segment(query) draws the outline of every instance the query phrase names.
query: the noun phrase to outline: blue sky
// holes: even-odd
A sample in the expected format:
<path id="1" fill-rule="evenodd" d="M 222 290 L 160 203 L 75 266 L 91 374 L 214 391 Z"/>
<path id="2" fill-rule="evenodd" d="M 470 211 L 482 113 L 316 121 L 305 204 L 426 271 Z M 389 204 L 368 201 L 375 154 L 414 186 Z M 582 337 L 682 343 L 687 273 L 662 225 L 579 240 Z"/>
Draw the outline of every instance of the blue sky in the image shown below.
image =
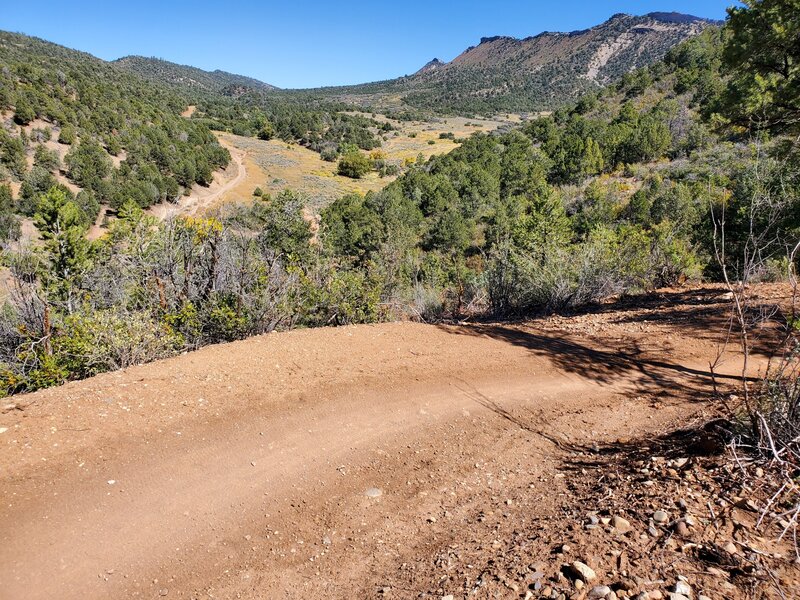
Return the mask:
<path id="1" fill-rule="evenodd" d="M 597 25 L 616 12 L 642 14 L 653 11 L 676 11 L 723 20 L 726 7 L 735 0 L 647 0 L 629 1 L 551 0 L 546 2 L 518 0 L 471 1 L 400 0 L 393 2 L 356 0 L 351 2 L 286 0 L 282 1 L 157 1 L 145 0 L 132 2 L 75 0 L 54 2 L 17 3 L 0 13 L 0 29 L 22 32 L 94 54 L 108 60 L 131 54 L 158 57 L 211 70 L 216 68 L 251 76 L 282 87 L 308 87 L 366 82 L 390 78 L 414 72 L 434 56 L 448 61 L 484 36 L 505 35 L 524 37 L 547 31 L 569 31 Z"/>

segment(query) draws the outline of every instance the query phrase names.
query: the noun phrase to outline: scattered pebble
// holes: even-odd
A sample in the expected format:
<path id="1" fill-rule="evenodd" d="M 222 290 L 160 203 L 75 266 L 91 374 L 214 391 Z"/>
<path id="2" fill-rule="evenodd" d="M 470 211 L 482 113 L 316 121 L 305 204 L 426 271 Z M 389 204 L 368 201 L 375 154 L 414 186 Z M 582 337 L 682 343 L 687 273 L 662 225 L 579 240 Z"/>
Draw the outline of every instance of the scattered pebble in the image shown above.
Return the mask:
<path id="1" fill-rule="evenodd" d="M 669 514 L 662 510 L 656 510 L 653 515 L 653 522 L 660 524 L 666 523 L 669 519 Z"/>
<path id="2" fill-rule="evenodd" d="M 597 576 L 594 570 L 584 563 L 580 561 L 574 561 L 571 566 L 573 572 L 582 580 L 586 582 L 594 580 Z"/>
<path id="3" fill-rule="evenodd" d="M 366 497 L 375 498 L 382 496 L 382 490 L 378 488 L 368 488 L 365 492 Z"/>
<path id="4" fill-rule="evenodd" d="M 693 595 L 693 591 L 690 585 L 684 581 L 679 580 L 675 584 L 672 589 L 672 593 L 678 594 L 685 597 L 690 597 Z"/>
<path id="5" fill-rule="evenodd" d="M 611 520 L 611 525 L 617 530 L 623 533 L 629 532 L 632 528 L 631 523 L 627 520 L 623 518 L 618 516 L 614 516 Z"/>

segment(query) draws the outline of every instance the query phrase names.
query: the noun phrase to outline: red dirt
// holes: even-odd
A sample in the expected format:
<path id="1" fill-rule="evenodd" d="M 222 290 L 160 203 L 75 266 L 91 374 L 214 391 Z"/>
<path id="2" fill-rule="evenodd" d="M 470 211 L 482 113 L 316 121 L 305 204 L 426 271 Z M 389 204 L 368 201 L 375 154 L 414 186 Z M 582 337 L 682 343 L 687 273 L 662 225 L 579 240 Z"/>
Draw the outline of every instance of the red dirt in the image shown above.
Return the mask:
<path id="1" fill-rule="evenodd" d="M 499 519 L 523 531 L 537 515 L 556 515 L 567 494 L 563 480 L 566 443 L 588 446 L 659 433 L 708 414 L 709 362 L 716 356 L 718 336 L 711 322 L 723 318 L 717 289 L 662 293 L 637 306 L 606 307 L 586 316 L 542 318 L 525 324 L 434 326 L 408 323 L 292 331 L 207 348 L 175 358 L 12 399 L 0 418 L 0 494 L 0 598 L 362 598 L 384 593 L 400 598 L 459 593 L 432 566 L 443 551 L 471 545 L 475 555 L 492 556 Z M 737 360 L 731 355 L 719 370 L 734 374 Z M 380 497 L 367 497 L 369 487 L 381 489 Z"/>

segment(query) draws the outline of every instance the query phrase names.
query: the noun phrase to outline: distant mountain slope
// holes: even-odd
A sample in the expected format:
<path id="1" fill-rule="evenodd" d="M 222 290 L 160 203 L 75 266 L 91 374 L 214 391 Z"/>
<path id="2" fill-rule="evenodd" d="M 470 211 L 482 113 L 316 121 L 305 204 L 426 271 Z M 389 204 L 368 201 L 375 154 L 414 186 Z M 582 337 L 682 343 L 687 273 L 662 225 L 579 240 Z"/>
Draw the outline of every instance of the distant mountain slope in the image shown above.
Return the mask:
<path id="1" fill-rule="evenodd" d="M 469 112 L 524 111 L 551 109 L 588 90 L 606 85 L 628 72 L 658 61 L 675 45 L 718 23 L 689 15 L 674 13 L 651 13 L 643 16 L 616 14 L 604 23 L 590 29 L 565 33 L 546 32 L 523 39 L 501 36 L 482 38 L 479 45 L 471 47 L 448 63 L 434 60 L 412 75 L 389 81 L 347 88 L 347 96 L 377 94 L 402 95 L 405 103 L 414 107 L 462 113 Z"/>
<path id="2" fill-rule="evenodd" d="M 219 70 L 207 71 L 195 67 L 173 63 L 162 59 L 139 56 L 126 56 L 112 62 L 118 67 L 152 81 L 166 84 L 185 91 L 192 91 L 218 93 L 235 96 L 250 90 L 276 90 L 276 87 L 256 79 Z"/>

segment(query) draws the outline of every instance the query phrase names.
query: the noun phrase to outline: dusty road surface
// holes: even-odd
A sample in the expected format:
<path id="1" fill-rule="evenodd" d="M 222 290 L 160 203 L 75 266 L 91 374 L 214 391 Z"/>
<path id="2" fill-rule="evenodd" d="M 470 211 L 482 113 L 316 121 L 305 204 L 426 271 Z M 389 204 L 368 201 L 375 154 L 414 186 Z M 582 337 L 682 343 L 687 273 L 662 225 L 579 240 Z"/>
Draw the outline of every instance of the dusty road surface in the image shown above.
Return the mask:
<path id="1" fill-rule="evenodd" d="M 658 293 L 644 305 L 612 307 L 572 318 L 553 317 L 520 324 L 437 326 L 406 323 L 287 332 L 207 348 L 187 355 L 4 401 L 0 428 L 0 599 L 176 598 L 308 598 L 417 597 L 422 591 L 447 594 L 447 578 L 432 579 L 425 565 L 443 550 L 478 536 L 491 536 L 480 514 L 531 520 L 536 511 L 553 510 L 563 482 L 564 447 L 628 438 L 687 422 L 705 410 L 709 362 L 716 354 L 718 338 L 712 322 L 721 312 L 717 290 Z M 718 368 L 733 373 L 735 356 Z"/>

